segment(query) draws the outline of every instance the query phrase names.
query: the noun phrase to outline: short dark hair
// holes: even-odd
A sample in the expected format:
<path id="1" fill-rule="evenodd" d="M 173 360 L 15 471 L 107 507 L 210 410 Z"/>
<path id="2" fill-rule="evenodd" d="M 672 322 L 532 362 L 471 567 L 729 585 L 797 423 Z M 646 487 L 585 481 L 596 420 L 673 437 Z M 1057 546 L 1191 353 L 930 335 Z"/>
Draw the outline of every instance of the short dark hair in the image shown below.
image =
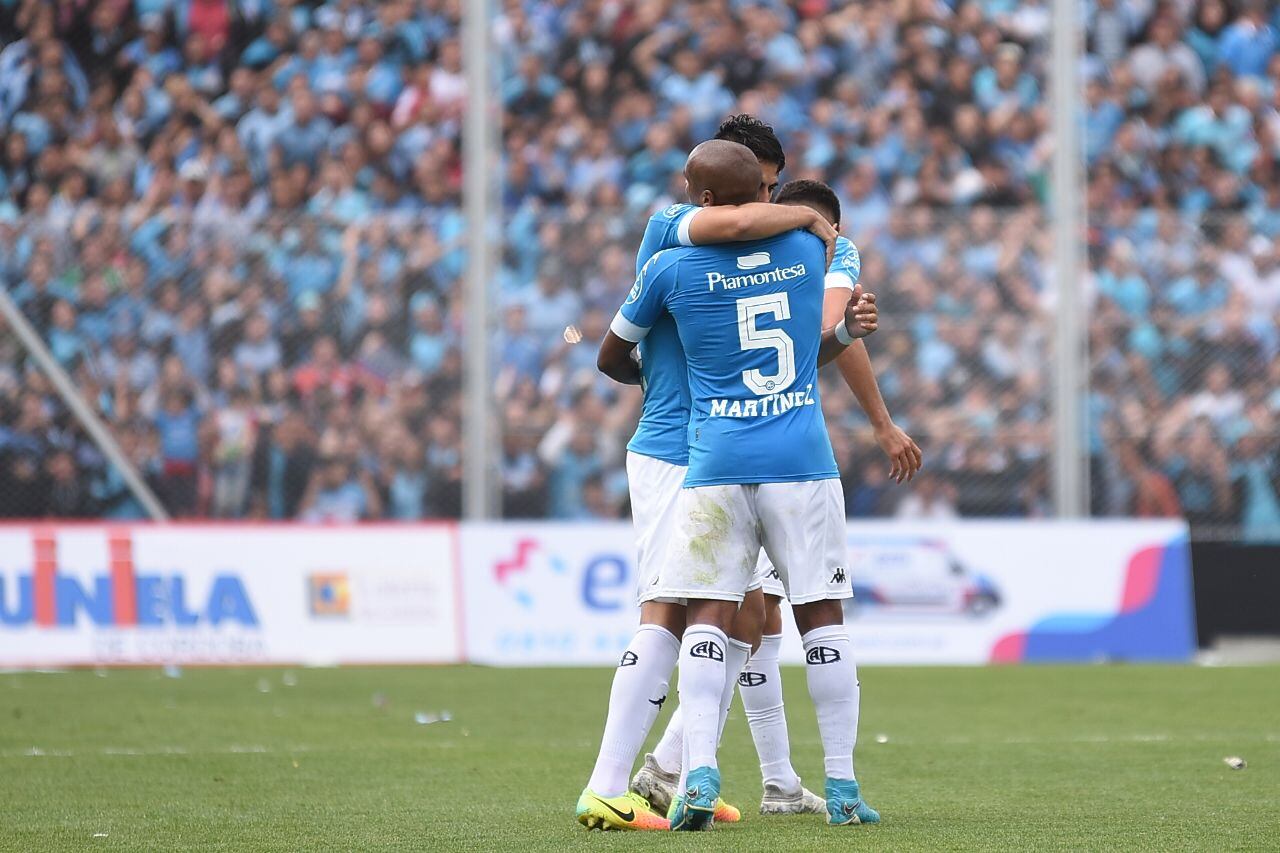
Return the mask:
<path id="1" fill-rule="evenodd" d="M 788 182 L 779 189 L 775 202 L 779 204 L 796 204 L 825 209 L 831 213 L 834 218 L 833 224 L 838 226 L 841 218 L 840 200 L 831 187 L 821 181 L 806 179 L 799 179 Z"/>
<path id="2" fill-rule="evenodd" d="M 731 141 L 744 145 L 752 151 L 761 163 L 776 164 L 779 174 L 785 167 L 785 155 L 781 144 L 772 126 L 749 114 L 737 114 L 729 117 L 722 122 L 715 135 L 716 139 Z"/>

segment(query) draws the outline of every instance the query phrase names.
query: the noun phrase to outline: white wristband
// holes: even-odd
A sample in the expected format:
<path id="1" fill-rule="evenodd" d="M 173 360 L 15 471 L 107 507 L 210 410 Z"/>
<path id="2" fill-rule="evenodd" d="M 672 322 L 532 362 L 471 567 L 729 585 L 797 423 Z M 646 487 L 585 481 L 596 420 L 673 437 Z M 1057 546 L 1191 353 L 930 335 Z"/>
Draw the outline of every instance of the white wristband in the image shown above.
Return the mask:
<path id="1" fill-rule="evenodd" d="M 849 332 L 844 321 L 840 321 L 836 326 L 834 330 L 835 337 L 840 344 L 847 347 L 853 343 L 855 339 Z"/>

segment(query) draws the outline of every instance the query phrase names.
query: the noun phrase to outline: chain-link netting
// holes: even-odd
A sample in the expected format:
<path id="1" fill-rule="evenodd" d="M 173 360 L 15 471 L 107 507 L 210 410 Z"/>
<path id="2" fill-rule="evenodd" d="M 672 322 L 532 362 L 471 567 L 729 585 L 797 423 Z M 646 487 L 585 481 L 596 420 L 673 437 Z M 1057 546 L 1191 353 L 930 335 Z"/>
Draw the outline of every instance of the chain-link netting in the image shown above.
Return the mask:
<path id="1" fill-rule="evenodd" d="M 1048 401 L 1050 316 L 1046 307 L 1043 221 L 1036 208 L 1011 211 L 982 206 L 961 214 L 916 205 L 893 210 L 880 225 L 850 229 L 849 236 L 861 247 L 863 287 L 878 293 L 881 328 L 867 343 L 889 413 L 925 450 L 925 471 L 914 483 L 898 485 L 889 481 L 890 462 L 877 445 L 875 432 L 836 368 L 827 368 L 822 377 L 823 406 L 845 484 L 847 510 L 857 517 L 1028 516 L 1049 513 L 1048 463 L 1052 430 Z M 510 516 L 581 518 L 626 516 L 625 446 L 639 413 L 640 392 L 605 379 L 595 368 L 596 345 L 634 281 L 635 252 L 645 220 L 616 211 L 617 228 L 605 228 L 585 212 L 542 210 L 538 237 L 548 250 L 542 263 L 509 273 L 532 284 L 504 290 L 502 351 L 499 360 L 499 399 L 503 399 L 505 512 Z"/>
<path id="2" fill-rule="evenodd" d="M 1182 215 L 1176 211 L 1094 210 L 1090 217 L 1089 359 L 1088 436 L 1091 477 L 1090 507 L 1093 515 L 1186 516 L 1197 537 L 1254 540 L 1280 539 L 1280 334 L 1280 266 L 1274 225 L 1243 214 Z"/>
<path id="3" fill-rule="evenodd" d="M 35 216 L 0 226 L 0 241 L 14 249 L 13 299 L 170 513 L 180 517 L 340 520 L 458 516 L 461 498 L 460 352 L 459 285 L 465 259 L 457 241 L 441 235 L 462 233 L 457 209 L 445 208 L 410 217 L 373 213 L 350 218 L 292 213 L 209 221 L 161 214 L 134 221 L 101 221 L 88 228 L 52 229 Z M 142 507 L 98 447 L 90 441 L 13 335 L 5 334 L 0 352 L 0 515 L 142 517 Z"/>
<path id="4" fill-rule="evenodd" d="M 465 222 L 460 209 L 465 86 L 455 0 L 360 3 L 227 4 L 228 15 L 193 14 L 191 4 L 52 4 L 23 0 L 0 7 L 0 281 L 168 510 L 177 516 L 333 519 L 455 517 L 461 506 Z M 683 195 L 683 154 L 733 112 L 755 113 L 775 126 L 788 158 L 782 178 L 822 178 L 839 194 L 845 230 L 863 249 L 863 281 L 881 297 L 882 328 L 868 344 L 890 413 L 925 449 L 925 473 L 908 487 L 891 484 L 875 436 L 836 374 L 824 376 L 824 401 L 854 516 L 1048 515 L 1052 424 L 1047 169 L 1053 144 L 1045 101 L 1049 15 L 1038 5 L 914 3 L 516 3 L 492 10 L 501 152 L 491 315 L 496 467 L 504 516 L 582 518 L 626 515 L 622 451 L 639 410 L 638 390 L 614 385 L 594 371 L 594 350 L 630 280 L 646 216 Z M 1276 66 L 1266 49 L 1220 51 L 1220 40 L 1270 32 L 1262 10 L 1120 3 L 1086 9 L 1084 136 L 1089 220 L 1087 423 L 1091 512 L 1098 515 L 1187 515 L 1199 536 L 1274 536 L 1280 525 L 1276 452 L 1278 174 L 1273 161 L 1279 124 L 1265 84 Z M 0 338 L 0 516 L 139 517 L 143 509 L 8 328 Z"/>

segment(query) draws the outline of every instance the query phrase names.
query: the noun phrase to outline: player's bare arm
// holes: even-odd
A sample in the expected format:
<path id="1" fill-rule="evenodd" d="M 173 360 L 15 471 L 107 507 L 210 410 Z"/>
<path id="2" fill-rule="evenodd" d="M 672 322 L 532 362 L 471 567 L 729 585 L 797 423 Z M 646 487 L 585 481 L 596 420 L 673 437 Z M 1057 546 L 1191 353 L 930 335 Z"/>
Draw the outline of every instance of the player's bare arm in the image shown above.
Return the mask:
<path id="1" fill-rule="evenodd" d="M 597 367 L 601 373 L 622 384 L 641 385 L 641 374 L 640 363 L 632 356 L 637 344 L 624 339 L 609 330 L 602 341 L 597 358 Z"/>
<path id="2" fill-rule="evenodd" d="M 828 268 L 834 256 L 838 232 L 830 222 L 814 209 L 801 205 L 777 205 L 769 203 L 754 202 L 742 205 L 725 205 L 701 208 L 690 220 L 689 237 L 694 244 L 701 245 L 729 242 L 738 242 L 769 238 L 792 230 L 805 229 L 819 237 L 825 243 Z"/>
<path id="3" fill-rule="evenodd" d="M 851 345 L 836 353 L 834 360 L 843 378 L 871 423 L 877 444 L 891 460 L 890 478 L 899 483 L 912 480 L 923 464 L 922 451 L 910 436 L 893 422 L 880 391 L 865 343 L 856 339 Z M 833 326 L 844 317 L 850 300 L 844 296 L 851 292 L 843 288 L 828 288 L 824 305 L 824 326 Z"/>
<path id="4" fill-rule="evenodd" d="M 825 321 L 818 357 L 819 366 L 823 366 L 837 359 L 851 344 L 872 333 L 878 328 L 878 312 L 875 294 L 862 292 L 861 284 L 854 288 L 845 304 L 840 317 L 828 327 Z M 824 299 L 829 302 L 833 290 L 828 290 Z"/>

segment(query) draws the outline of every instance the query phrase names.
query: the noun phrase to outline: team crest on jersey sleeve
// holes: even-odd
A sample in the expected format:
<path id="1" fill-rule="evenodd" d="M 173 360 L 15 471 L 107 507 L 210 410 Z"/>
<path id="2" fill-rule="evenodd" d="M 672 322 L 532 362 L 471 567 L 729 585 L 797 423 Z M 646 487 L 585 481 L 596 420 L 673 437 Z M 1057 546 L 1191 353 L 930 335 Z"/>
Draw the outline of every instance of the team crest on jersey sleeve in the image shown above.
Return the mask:
<path id="1" fill-rule="evenodd" d="M 851 277 L 854 282 L 857 282 L 860 276 L 861 265 L 860 254 L 856 246 L 851 245 L 848 253 L 844 256 L 843 261 L 844 271 Z"/>

